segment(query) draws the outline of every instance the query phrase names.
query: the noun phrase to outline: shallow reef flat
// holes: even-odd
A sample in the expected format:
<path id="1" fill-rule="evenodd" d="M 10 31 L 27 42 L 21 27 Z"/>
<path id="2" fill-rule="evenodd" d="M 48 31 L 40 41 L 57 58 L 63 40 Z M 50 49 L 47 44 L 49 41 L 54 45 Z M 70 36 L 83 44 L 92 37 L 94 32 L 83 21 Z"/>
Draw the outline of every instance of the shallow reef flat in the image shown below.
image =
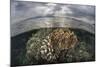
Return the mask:
<path id="1" fill-rule="evenodd" d="M 35 29 L 31 31 L 23 33 L 19 35 L 12 37 L 11 38 L 11 65 L 13 66 L 28 65 L 32 64 L 30 65 L 48 64 L 63 63 L 79 62 L 94 61 L 95 59 L 95 34 L 93 34 L 87 31 L 81 29 L 73 28 L 60 27 L 57 27 L 53 28 L 45 28 Z"/>

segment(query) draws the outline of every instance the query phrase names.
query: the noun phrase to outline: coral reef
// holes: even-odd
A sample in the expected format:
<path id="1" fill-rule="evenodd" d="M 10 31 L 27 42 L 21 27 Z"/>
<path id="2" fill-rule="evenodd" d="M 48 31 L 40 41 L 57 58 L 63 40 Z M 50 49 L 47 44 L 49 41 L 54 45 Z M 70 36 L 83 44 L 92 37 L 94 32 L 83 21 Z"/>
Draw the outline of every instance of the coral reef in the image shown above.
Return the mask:
<path id="1" fill-rule="evenodd" d="M 64 28 L 57 28 L 55 29 L 51 29 L 49 33 L 46 33 L 46 29 L 44 32 L 45 34 L 42 35 L 44 36 L 40 36 L 38 35 L 37 37 L 37 34 L 34 35 L 28 40 L 26 50 L 27 48 L 27 53 L 26 54 L 27 58 L 32 60 L 34 57 L 36 60 L 40 60 L 41 59 L 51 63 L 53 62 L 57 62 L 58 58 L 62 57 L 61 56 L 61 53 L 63 58 L 64 56 L 65 55 L 67 50 L 72 48 L 76 45 L 78 41 L 77 37 L 74 33 L 74 32 L 67 28 L 66 29 Z"/>
<path id="2" fill-rule="evenodd" d="M 87 31 L 81 29 L 65 28 L 42 28 L 38 29 L 35 29 L 33 30 L 19 35 L 11 38 L 12 41 L 11 42 L 12 46 L 11 44 L 12 51 L 11 52 L 11 65 L 13 66 L 15 66 L 32 65 L 30 64 L 35 65 L 45 64 L 54 63 L 64 63 L 81 62 L 94 61 L 95 59 L 95 34 L 93 34 Z"/>

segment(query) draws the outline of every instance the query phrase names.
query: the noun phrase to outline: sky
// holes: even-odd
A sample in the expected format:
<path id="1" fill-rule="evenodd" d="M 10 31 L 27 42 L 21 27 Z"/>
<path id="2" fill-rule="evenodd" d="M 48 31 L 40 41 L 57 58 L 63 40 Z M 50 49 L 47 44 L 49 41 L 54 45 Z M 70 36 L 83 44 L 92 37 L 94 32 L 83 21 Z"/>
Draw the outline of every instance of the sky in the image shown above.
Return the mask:
<path id="1" fill-rule="evenodd" d="M 95 23 L 95 6 L 91 5 L 87 5 L 75 4 L 65 4 L 49 3 L 38 2 L 28 1 L 19 1 L 11 0 L 11 26 L 12 26 L 11 28 L 16 31 L 15 29 L 17 28 L 13 28 L 14 27 L 17 27 L 15 26 L 14 25 L 14 24 L 17 25 L 15 24 L 19 25 L 18 27 L 21 26 L 22 26 L 23 22 L 21 21 L 26 20 L 30 20 L 30 18 L 40 17 L 51 16 L 55 16 L 59 17 L 58 16 L 64 17 L 68 16 L 66 17 L 70 17 L 81 21 L 87 23 L 94 25 Z M 26 26 L 25 24 L 24 22 L 24 26 Z"/>
<path id="2" fill-rule="evenodd" d="M 95 15 L 95 6 L 88 5 L 84 5 L 72 4 L 74 5 L 68 4 L 62 4 L 48 3 L 42 3 L 34 2 L 30 2 L 22 1 L 24 2 L 20 1 L 11 1 L 11 15 L 12 21 L 13 19 L 15 23 L 16 22 L 21 19 L 22 20 L 26 18 L 34 17 L 39 16 L 54 15 L 58 15 L 56 14 L 61 13 L 66 16 L 70 16 L 82 19 L 85 21 L 91 21 L 91 23 L 94 23 L 95 17 L 94 19 Z"/>

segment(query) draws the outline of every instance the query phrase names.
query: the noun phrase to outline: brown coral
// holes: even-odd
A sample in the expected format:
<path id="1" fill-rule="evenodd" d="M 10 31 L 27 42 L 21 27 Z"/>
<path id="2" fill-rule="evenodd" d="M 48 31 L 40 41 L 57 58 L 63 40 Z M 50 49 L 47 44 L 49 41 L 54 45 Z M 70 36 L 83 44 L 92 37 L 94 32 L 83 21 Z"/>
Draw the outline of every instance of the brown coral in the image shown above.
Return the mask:
<path id="1" fill-rule="evenodd" d="M 59 29 L 60 28 L 56 29 L 50 34 L 51 44 L 54 48 L 58 47 L 60 50 L 67 49 L 74 47 L 77 42 L 77 38 L 75 34 L 71 31 L 68 29 L 63 29 L 61 28 Z"/>

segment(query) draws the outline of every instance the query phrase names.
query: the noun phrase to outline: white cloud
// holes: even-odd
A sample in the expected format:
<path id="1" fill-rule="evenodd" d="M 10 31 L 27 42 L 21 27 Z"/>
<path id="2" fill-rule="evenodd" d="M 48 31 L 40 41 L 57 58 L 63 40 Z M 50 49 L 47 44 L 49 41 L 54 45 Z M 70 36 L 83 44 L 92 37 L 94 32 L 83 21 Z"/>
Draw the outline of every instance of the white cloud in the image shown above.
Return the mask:
<path id="1" fill-rule="evenodd" d="M 62 16 L 60 15 L 65 16 L 68 14 L 72 14 L 72 11 L 66 6 L 59 6 L 62 8 L 60 10 L 55 12 L 55 16 L 56 15 Z"/>

